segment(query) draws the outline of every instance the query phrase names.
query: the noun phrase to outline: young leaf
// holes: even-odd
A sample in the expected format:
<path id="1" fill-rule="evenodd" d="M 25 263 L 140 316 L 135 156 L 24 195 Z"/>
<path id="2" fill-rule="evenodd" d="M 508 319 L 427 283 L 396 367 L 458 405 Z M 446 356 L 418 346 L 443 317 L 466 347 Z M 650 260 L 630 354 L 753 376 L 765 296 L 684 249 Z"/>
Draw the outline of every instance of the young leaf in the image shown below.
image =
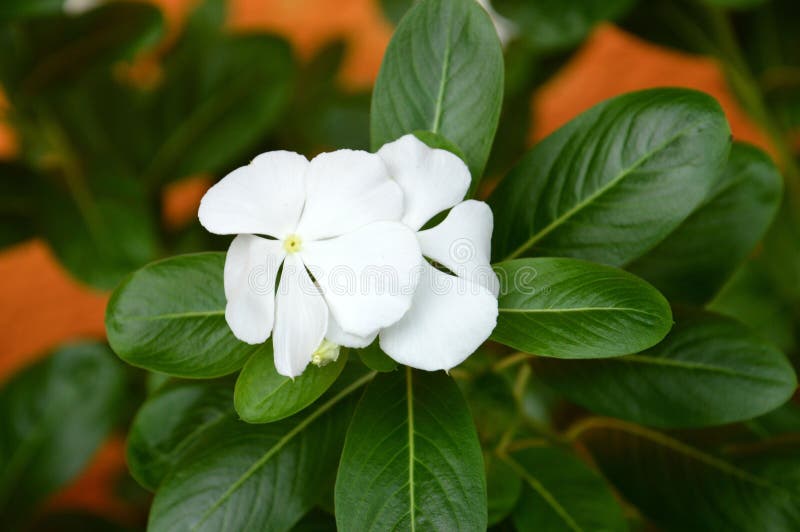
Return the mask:
<path id="1" fill-rule="evenodd" d="M 611 267 L 568 258 L 537 258 L 508 261 L 494 266 L 501 282 L 498 324 L 490 338 L 519 350 L 537 355 L 564 358 L 599 358 L 625 355 L 645 349 L 659 342 L 668 332 L 672 324 L 671 310 L 667 302 L 660 293 L 647 283 L 628 273 Z"/>
<path id="2" fill-rule="evenodd" d="M 718 176 L 708 197 L 675 231 L 648 253 L 630 265 L 629 270 L 652 283 L 672 301 L 702 304 L 712 298 L 729 278 L 736 268 L 748 255 L 766 231 L 777 210 L 781 197 L 782 178 L 770 157 L 756 147 L 740 143 L 735 143 L 724 171 Z"/>
<path id="3" fill-rule="evenodd" d="M 475 183 L 481 176 L 487 160 L 499 117 L 503 92 L 503 60 L 501 47 L 493 25 L 485 10 L 473 0 L 427 0 L 412 7 L 400 23 L 387 49 L 373 93 L 371 120 L 372 148 L 376 149 L 408 133 L 425 130 L 438 134 L 452 142 L 463 152 Z"/>
<path id="4" fill-rule="evenodd" d="M 627 525 L 622 510 L 604 479 L 600 475 L 574 456 L 560 449 L 549 447 L 530 447 L 502 458 L 522 478 L 523 488 L 520 500 L 513 514 L 513 520 L 518 530 L 535 530 L 544 532 L 568 530 L 575 531 L 585 530 L 626 531 Z"/>
<path id="5" fill-rule="evenodd" d="M 444 373 L 415 372 L 406 367 L 404 371 L 380 374 L 368 388 L 359 404 L 349 428 L 336 482 L 335 499 L 337 526 L 344 531 L 361 531 L 394 529 L 445 530 L 485 530 L 487 525 L 486 488 L 483 462 L 476 432 L 466 405 L 455 383 Z"/>
<path id="6" fill-rule="evenodd" d="M 4 526 L 14 530 L 14 523 L 45 497 L 75 477 L 84 467 L 118 420 L 124 393 L 124 375 L 121 366 L 106 346 L 94 343 L 85 343 L 65 347 L 13 377 L 0 392 L 0 511 Z"/>
<path id="7" fill-rule="evenodd" d="M 267 344 L 249 345 L 237 340 L 230 331 L 224 317 L 226 302 L 223 289 L 224 253 L 202 253 L 179 256 L 149 264 L 128 277 L 113 293 L 106 312 L 106 329 L 110 345 L 121 358 L 132 365 L 174 376 L 209 378 L 229 374 L 241 368 L 249 357 L 260 350 L 268 348 Z"/>
<path id="8" fill-rule="evenodd" d="M 609 360 L 561 361 L 538 359 L 534 361 L 535 374 L 544 382 L 573 401 L 594 412 L 621 418 L 647 425 L 668 428 L 709 426 L 750 419 L 778 407 L 791 397 L 797 385 L 795 373 L 785 355 L 734 320 L 711 314 L 703 313 L 679 319 L 677 324 L 664 341 L 644 353 Z"/>
<path id="9" fill-rule="evenodd" d="M 495 214 L 492 250 L 496 259 L 542 254 L 582 258 L 618 266 L 638 258 L 674 230 L 705 198 L 727 157 L 730 144 L 730 131 L 720 105 L 708 95 L 686 89 L 655 89 L 627 94 L 602 103 L 577 117 L 533 148 L 500 184 L 488 200 Z"/>
<path id="10" fill-rule="evenodd" d="M 154 491 L 175 464 L 179 462 L 193 444 L 216 426 L 227 419 L 235 419 L 230 387 L 221 383 L 187 382 L 165 388 L 146 401 L 136 414 L 128 436 L 126 462 L 133 477 L 145 488 Z"/>
<path id="11" fill-rule="evenodd" d="M 334 382 L 342 371 L 348 358 L 347 351 L 343 349 L 337 360 L 323 367 L 309 365 L 301 375 L 294 379 L 278 374 L 273 359 L 271 342 L 268 341 L 263 349 L 250 358 L 240 373 L 236 382 L 234 397 L 235 408 L 242 420 L 251 423 L 267 423 L 285 418 L 305 408 L 325 392 Z"/>
<path id="12" fill-rule="evenodd" d="M 358 392 L 375 374 L 347 370 L 331 389 L 312 406 L 290 418 L 274 423 L 254 425 L 234 419 L 225 419 L 199 437 L 159 486 L 150 514 L 148 529 L 154 532 L 197 531 L 288 530 L 314 506 L 328 480 L 334 478 L 336 465 Z"/>
<path id="13" fill-rule="evenodd" d="M 694 448 L 663 434 L 621 421 L 594 418 L 582 422 L 569 433 L 586 447 L 603 473 L 621 492 L 624 497 L 635 505 L 662 530 L 715 530 L 738 531 L 767 530 L 797 530 L 800 525 L 800 491 L 797 487 L 800 476 L 800 459 L 796 452 L 788 455 L 762 454 L 737 462 L 728 461 Z"/>

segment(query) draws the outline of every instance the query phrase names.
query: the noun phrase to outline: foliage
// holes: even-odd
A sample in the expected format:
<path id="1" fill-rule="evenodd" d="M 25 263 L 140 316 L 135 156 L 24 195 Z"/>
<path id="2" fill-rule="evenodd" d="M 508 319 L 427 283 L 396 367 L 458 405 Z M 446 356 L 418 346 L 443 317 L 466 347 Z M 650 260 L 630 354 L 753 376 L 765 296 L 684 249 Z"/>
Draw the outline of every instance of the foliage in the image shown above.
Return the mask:
<path id="1" fill-rule="evenodd" d="M 114 2 L 73 17 L 64 14 L 61 1 L 7 2 L 0 9 L 0 76 L 23 147 L 18 161 L 0 164 L 0 244 L 8 245 L 33 236 L 44 236 L 70 274 L 94 287 L 115 288 L 106 312 L 109 348 L 127 364 L 149 371 L 147 399 L 142 370 L 127 376 L 105 344 L 85 343 L 66 347 L 5 383 L 0 394 L 0 511 L 11 528 L 27 525 L 40 502 L 76 476 L 108 433 L 125 422 L 126 399 L 138 409 L 128 428 L 127 463 L 133 478 L 154 495 L 147 525 L 151 530 L 623 530 L 654 525 L 665 530 L 792 530 L 800 527 L 796 334 L 800 323 L 800 171 L 786 134 L 800 125 L 796 11 L 788 0 L 529 1 L 497 0 L 493 7 L 515 25 L 517 35 L 503 50 L 489 14 L 473 0 L 381 1 L 397 24 L 372 94 L 342 92 L 336 82 L 345 47 L 335 42 L 301 65 L 284 39 L 261 33 L 234 34 L 223 30 L 224 2 L 207 0 L 194 11 L 176 42 L 165 46 L 161 14 L 144 3 Z M 450 373 L 413 370 L 390 359 L 376 341 L 364 349 L 342 349 L 337 360 L 290 379 L 275 372 L 271 342 L 251 346 L 236 339 L 225 322 L 224 241 L 204 235 L 195 222 L 184 228 L 165 227 L 160 217 L 164 190 L 172 182 L 202 173 L 220 177 L 258 152 L 285 148 L 310 153 L 333 147 L 376 149 L 408 132 L 462 158 L 472 174 L 469 197 L 487 196 L 495 218 L 491 260 L 500 280 L 499 317 L 489 342 Z M 716 57 L 743 107 L 769 136 L 777 160 L 758 148 L 733 140 L 724 112 L 711 96 L 688 89 L 659 88 L 625 94 L 596 105 L 527 149 L 531 92 L 549 78 L 598 23 L 614 20 L 647 39 Z M 55 516 L 53 520 L 102 527 L 79 516 Z"/>

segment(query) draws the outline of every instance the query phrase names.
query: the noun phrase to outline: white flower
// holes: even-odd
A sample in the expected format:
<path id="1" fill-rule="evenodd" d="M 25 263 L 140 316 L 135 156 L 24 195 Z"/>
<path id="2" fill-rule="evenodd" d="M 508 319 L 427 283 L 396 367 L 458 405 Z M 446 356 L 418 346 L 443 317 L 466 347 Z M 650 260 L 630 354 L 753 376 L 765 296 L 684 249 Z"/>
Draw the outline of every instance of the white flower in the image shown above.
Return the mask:
<path id="1" fill-rule="evenodd" d="M 69 15 L 78 15 L 95 8 L 101 4 L 104 0 L 65 0 L 63 6 L 63 11 Z"/>
<path id="2" fill-rule="evenodd" d="M 515 37 L 517 33 L 516 25 L 511 21 L 504 17 L 494 10 L 490 0 L 477 0 L 478 3 L 486 10 L 490 17 L 503 47 L 507 45 L 509 41 Z"/>
<path id="3" fill-rule="evenodd" d="M 405 198 L 405 209 L 402 221 L 416 232 L 423 255 L 450 270 L 454 275 L 443 272 L 424 261 L 411 309 L 396 323 L 380 331 L 380 345 L 386 354 L 398 362 L 424 370 L 448 370 L 462 362 L 488 338 L 495 326 L 498 313 L 497 294 L 499 286 L 498 280 L 490 265 L 490 245 L 493 222 L 492 212 L 486 203 L 473 200 L 461 201 L 470 186 L 470 173 L 465 164 L 456 156 L 444 150 L 430 148 L 411 134 L 383 146 L 378 153 L 403 191 Z M 329 329 L 328 338 L 335 342 L 364 347 L 374 340 L 375 334 L 356 338 L 343 332 L 334 322 Z M 420 230 L 434 215 L 453 207 L 441 223 L 430 229 Z"/>
<path id="4" fill-rule="evenodd" d="M 301 374 L 323 342 L 330 322 L 336 321 L 337 330 L 360 337 L 396 322 L 409 309 L 418 275 L 420 248 L 412 231 L 399 221 L 404 199 L 399 185 L 390 179 L 380 156 L 358 151 L 343 150 L 320 154 L 311 161 L 293 152 L 278 151 L 261 154 L 248 165 L 234 170 L 208 191 L 200 203 L 199 218 L 204 227 L 215 234 L 238 234 L 229 247 L 224 270 L 224 288 L 227 301 L 225 317 L 236 338 L 252 344 L 264 342 L 272 333 L 276 371 L 291 378 Z M 382 275 L 395 284 L 388 289 L 375 280 Z M 282 263 L 282 272 L 275 295 L 277 272 Z"/>

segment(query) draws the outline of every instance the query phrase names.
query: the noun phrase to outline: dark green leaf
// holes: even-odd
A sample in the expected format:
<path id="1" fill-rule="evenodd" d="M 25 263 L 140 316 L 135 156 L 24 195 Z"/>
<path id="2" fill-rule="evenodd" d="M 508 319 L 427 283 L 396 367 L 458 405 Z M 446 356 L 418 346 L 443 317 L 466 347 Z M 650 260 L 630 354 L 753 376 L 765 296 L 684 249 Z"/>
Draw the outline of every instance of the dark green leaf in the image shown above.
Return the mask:
<path id="1" fill-rule="evenodd" d="M 750 457 L 745 460 L 729 461 L 696 449 L 668 436 L 624 422 L 607 419 L 589 419 L 570 431 L 589 451 L 602 472 L 620 491 L 661 529 L 680 531 L 702 531 L 717 530 L 749 532 L 755 530 L 786 531 L 797 530 L 800 524 L 800 457 L 772 454 Z"/>
<path id="2" fill-rule="evenodd" d="M 623 265 L 641 256 L 671 232 L 703 201 L 727 158 L 730 144 L 730 132 L 719 104 L 706 94 L 683 89 L 653 89 L 624 95 L 602 103 L 577 117 L 533 148 L 501 183 L 489 199 L 495 216 L 492 250 L 497 259 L 539 254 L 577 257 L 614 265 Z"/>
<path id="3" fill-rule="evenodd" d="M 611 267 L 568 258 L 537 258 L 508 261 L 494 266 L 500 280 L 499 314 L 497 327 L 492 334 L 492 339 L 528 353 L 563 358 L 598 358 L 625 355 L 648 348 L 662 339 L 670 329 L 672 321 L 669 305 L 660 293 L 647 283 L 629 273 Z"/>
<path id="4" fill-rule="evenodd" d="M 480 179 L 488 157 L 500 113 L 503 90 L 503 66 L 502 51 L 493 25 L 486 12 L 474 0 L 426 0 L 411 8 L 398 27 L 387 49 L 373 93 L 371 120 L 372 147 L 375 149 L 404 135 L 419 130 L 427 130 L 449 139 L 464 153 L 475 184 Z"/>
<path id="5" fill-rule="evenodd" d="M 764 234 L 776 212 L 780 201 L 782 180 L 775 165 L 765 153 L 750 145 L 736 143 L 732 148 L 728 162 L 723 172 L 718 176 L 708 197 L 675 231 L 648 253 L 630 265 L 630 271 L 651 282 L 671 300 L 699 304 L 705 303 L 719 290 Z"/>
<path id="6" fill-rule="evenodd" d="M 348 432 L 337 478 L 335 496 L 337 525 L 341 531 L 358 531 L 400 529 L 439 530 L 485 530 L 487 525 L 485 476 L 479 443 L 468 409 L 455 383 L 444 373 L 415 372 L 408 368 L 403 371 L 380 374 L 368 388 L 359 404 Z"/>
<path id="7" fill-rule="evenodd" d="M 254 425 L 228 418 L 201 435 L 159 486 L 151 511 L 148 527 L 152 532 L 270 530 L 288 530 L 313 507 L 328 479 L 333 477 L 349 420 L 355 404 L 356 394 L 374 375 L 346 371 L 329 392 L 311 407 L 292 417 L 276 423 Z"/>
<path id="8" fill-rule="evenodd" d="M 118 420 L 124 392 L 124 376 L 121 367 L 107 347 L 101 344 L 85 343 L 63 348 L 15 376 L 0 392 L 0 513 L 3 517 L 3 525 L 9 527 L 45 497 L 75 477 L 84 467 Z"/>
<path id="9" fill-rule="evenodd" d="M 634 0 L 607 0 L 603 1 L 591 0 L 495 0 L 492 4 L 499 13 L 512 21 L 516 27 L 517 36 L 539 53 L 552 52 L 579 45 L 599 23 L 616 19 L 623 14 L 634 4 Z"/>
<path id="10" fill-rule="evenodd" d="M 664 341 L 644 353 L 609 360 L 561 361 L 538 359 L 534 361 L 534 373 L 544 382 L 575 402 L 594 412 L 657 427 L 697 427 L 723 424 L 752 418 L 778 407 L 791 397 L 797 385 L 795 374 L 785 355 L 740 324 L 728 318 L 704 313 L 681 318 Z"/>
<path id="11" fill-rule="evenodd" d="M 309 365 L 301 375 L 294 379 L 278 374 L 274 363 L 271 342 L 268 341 L 264 348 L 251 357 L 242 370 L 236 382 L 234 396 L 235 408 L 242 420 L 251 423 L 265 423 L 280 420 L 302 410 L 322 395 L 334 382 L 342 371 L 347 361 L 347 352 L 343 349 L 337 360 L 322 367 Z"/>
<path id="12" fill-rule="evenodd" d="M 0 21 L 16 20 L 29 17 L 60 13 L 63 9 L 64 0 L 5 0 L 0 6 Z"/>
<path id="13" fill-rule="evenodd" d="M 162 37 L 163 23 L 160 10 L 153 6 L 138 2 L 115 2 L 76 17 L 60 15 L 30 21 L 0 30 L 9 48 L 4 55 L 5 65 L 0 66 L 0 71 L 13 100 L 28 97 L 59 82 L 78 77 L 89 69 L 105 66 L 116 60 L 133 58 L 139 51 L 155 44 Z M 3 7 L 0 7 L 0 19 L 3 18 Z"/>
<path id="14" fill-rule="evenodd" d="M 112 348 L 125 361 L 135 366 L 179 377 L 216 377 L 231 373 L 241 368 L 249 357 L 260 350 L 268 349 L 267 344 L 249 345 L 237 340 L 230 331 L 224 316 L 226 303 L 223 287 L 224 253 L 202 253 L 191 255 L 184 255 L 152 263 L 129 276 L 113 293 L 106 312 L 106 331 Z"/>
<path id="15" fill-rule="evenodd" d="M 376 339 L 371 345 L 365 348 L 357 350 L 358 353 L 363 363 L 369 368 L 379 372 L 388 372 L 395 371 L 397 367 L 397 363 L 381 350 Z"/>
<path id="16" fill-rule="evenodd" d="M 622 510 L 602 477 L 573 455 L 559 449 L 550 447 L 529 447 L 504 458 L 507 464 L 523 479 L 522 495 L 513 515 L 514 522 L 518 530 L 534 530 L 543 532 L 558 531 L 588 531 L 592 530 L 615 531 L 624 531 L 628 529 Z"/>
<path id="17" fill-rule="evenodd" d="M 146 401 L 137 413 L 131 427 L 127 442 L 127 464 L 133 477 L 145 488 L 154 491 L 176 463 L 180 461 L 194 443 L 218 424 L 236 418 L 230 386 L 218 383 L 193 383 L 189 382 L 167 387 Z"/>
<path id="18" fill-rule="evenodd" d="M 518 503 L 522 489 L 521 479 L 509 465 L 493 454 L 484 453 L 484 460 L 486 465 L 488 522 L 489 526 L 498 523 L 510 515 L 512 511 Z"/>

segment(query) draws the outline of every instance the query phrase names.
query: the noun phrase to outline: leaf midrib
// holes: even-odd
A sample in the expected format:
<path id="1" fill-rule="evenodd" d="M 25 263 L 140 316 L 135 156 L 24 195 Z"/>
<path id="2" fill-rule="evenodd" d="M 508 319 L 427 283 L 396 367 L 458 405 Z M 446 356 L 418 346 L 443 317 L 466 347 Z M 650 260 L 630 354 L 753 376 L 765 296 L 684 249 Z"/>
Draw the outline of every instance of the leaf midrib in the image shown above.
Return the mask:
<path id="1" fill-rule="evenodd" d="M 708 364 L 681 360 L 658 357 L 641 354 L 634 354 L 621 357 L 618 360 L 620 361 L 669 367 L 710 372 L 723 374 L 729 376 L 772 383 L 779 383 L 783 384 L 783 381 L 754 376 L 745 372 L 739 372 L 733 369 L 722 366 L 716 366 Z"/>
<path id="2" fill-rule="evenodd" d="M 504 313 L 523 314 L 553 314 L 577 312 L 591 312 L 595 311 L 604 312 L 626 312 L 642 314 L 659 319 L 663 319 L 663 316 L 639 309 L 626 307 L 576 307 L 574 308 L 548 309 L 503 308 L 498 308 L 498 312 Z"/>
<path id="3" fill-rule="evenodd" d="M 220 316 L 224 316 L 225 312 L 224 310 L 214 310 L 212 311 L 194 311 L 171 313 L 162 314 L 150 316 L 144 316 L 140 315 L 136 316 L 125 316 L 116 318 L 119 323 L 145 322 L 156 321 L 166 321 L 180 319 L 187 319 L 199 317 Z"/>
<path id="4" fill-rule="evenodd" d="M 626 177 L 645 163 L 649 159 L 656 154 L 692 129 L 696 128 L 696 123 L 692 122 L 689 126 L 683 128 L 634 162 L 630 167 L 626 169 L 603 186 L 599 188 L 563 214 L 559 216 L 544 228 L 533 235 L 511 253 L 503 260 L 508 260 L 516 258 L 528 251 L 533 245 L 563 224 L 567 220 L 575 215 L 602 195 L 613 188 Z"/>
<path id="5" fill-rule="evenodd" d="M 406 367 L 406 394 L 408 425 L 409 476 L 408 487 L 409 485 L 409 511 L 411 531 L 415 532 L 416 526 L 416 518 L 414 478 L 414 470 L 415 454 L 414 437 L 415 433 L 414 422 L 413 399 L 412 373 L 410 367 Z"/>
<path id="6" fill-rule="evenodd" d="M 209 508 L 191 528 L 192 532 L 196 530 L 242 486 L 248 480 L 276 454 L 295 437 L 302 432 L 305 428 L 347 396 L 373 379 L 378 372 L 372 371 L 354 382 L 317 408 L 288 432 L 271 447 L 226 490 Z"/>

